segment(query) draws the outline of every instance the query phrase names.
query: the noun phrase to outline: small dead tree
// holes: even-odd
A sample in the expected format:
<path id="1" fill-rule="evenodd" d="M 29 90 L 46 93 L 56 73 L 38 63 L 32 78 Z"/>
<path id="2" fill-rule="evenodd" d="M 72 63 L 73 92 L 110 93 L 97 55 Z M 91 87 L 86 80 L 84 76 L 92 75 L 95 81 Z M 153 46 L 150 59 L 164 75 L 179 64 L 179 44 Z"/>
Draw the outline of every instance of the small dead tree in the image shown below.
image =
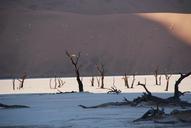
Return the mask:
<path id="1" fill-rule="evenodd" d="M 113 77 L 113 86 L 115 86 L 115 77 Z"/>
<path id="2" fill-rule="evenodd" d="M 58 85 L 57 87 L 60 88 L 67 82 L 64 81 L 60 78 L 57 79 Z"/>
<path id="3" fill-rule="evenodd" d="M 99 65 L 97 64 L 96 66 L 98 71 L 101 76 L 101 87 L 99 87 L 103 89 L 104 87 L 104 73 L 105 75 L 104 65 L 103 64 Z"/>
<path id="4" fill-rule="evenodd" d="M 159 77 L 159 85 L 161 85 L 161 74 Z"/>
<path id="5" fill-rule="evenodd" d="M 16 79 L 20 82 L 19 87 L 19 89 L 22 89 L 24 86 L 24 82 L 27 77 L 27 74 L 25 72 L 21 77 L 21 79 Z"/>
<path id="6" fill-rule="evenodd" d="M 13 90 L 18 89 L 20 90 L 21 89 L 24 87 L 24 83 L 26 78 L 27 78 L 27 74 L 26 73 L 22 73 L 24 74 L 19 78 L 17 79 L 13 78 L 12 82 L 13 88 Z M 19 83 L 19 85 L 16 89 L 16 83 L 15 85 L 16 79 Z"/>
<path id="7" fill-rule="evenodd" d="M 186 92 L 183 92 L 179 91 L 179 85 L 182 81 L 182 80 L 191 75 L 191 72 L 190 72 L 186 74 L 184 74 L 180 73 L 180 77 L 175 83 L 174 94 L 173 98 L 178 101 L 180 100 L 180 96 L 184 95 Z"/>
<path id="8" fill-rule="evenodd" d="M 121 90 L 117 89 L 114 85 L 113 87 L 110 88 L 112 89 L 108 89 L 109 91 L 108 90 L 107 94 L 112 93 L 118 94 L 121 93 Z"/>
<path id="9" fill-rule="evenodd" d="M 116 88 L 118 87 L 115 86 L 115 78 L 113 76 L 113 85 L 109 90 L 108 88 L 109 92 L 108 90 L 107 94 L 112 93 L 118 94 L 121 93 L 121 90 Z"/>
<path id="10" fill-rule="evenodd" d="M 125 87 L 129 88 L 129 84 L 127 74 L 125 72 L 123 79 L 122 77 L 123 81 L 124 79 Z"/>
<path id="11" fill-rule="evenodd" d="M 139 80 L 138 85 L 142 86 L 146 91 L 149 96 L 151 96 L 153 94 L 147 89 L 146 84 L 146 80 L 145 78 L 145 83 L 143 84 L 142 82 L 141 84 Z"/>
<path id="12" fill-rule="evenodd" d="M 15 90 L 15 86 L 16 88 L 15 83 L 15 78 L 13 78 L 12 82 L 13 86 L 13 90 Z"/>
<path id="13" fill-rule="evenodd" d="M 52 79 L 49 80 L 49 85 L 50 89 L 54 89 L 58 91 L 56 94 L 61 94 L 65 92 L 60 91 L 59 88 L 61 88 L 66 82 L 61 79 L 62 78 L 57 78 L 55 75 L 54 82 L 54 87 L 52 87 Z"/>
<path id="14" fill-rule="evenodd" d="M 83 84 L 80 78 L 80 71 L 79 71 L 81 66 L 79 64 L 80 55 L 81 55 L 79 51 L 78 55 L 71 54 L 67 51 L 66 50 L 66 55 L 67 55 L 71 62 L 74 67 L 75 72 L 76 76 L 76 79 L 78 83 L 79 88 L 79 92 L 83 92 L 84 91 L 83 86 Z"/>
<path id="15" fill-rule="evenodd" d="M 52 83 L 52 79 L 50 77 L 49 84 L 50 89 L 53 89 L 51 83 Z"/>
<path id="16" fill-rule="evenodd" d="M 133 74 L 133 80 L 132 78 L 131 88 L 135 87 L 134 86 L 135 78 L 135 74 Z"/>
<path id="17" fill-rule="evenodd" d="M 154 72 L 155 82 L 156 85 L 159 85 L 158 80 L 158 67 L 157 67 Z"/>
<path id="18" fill-rule="evenodd" d="M 98 77 L 96 77 L 98 87 L 100 87 L 100 78 Z"/>
<path id="19" fill-rule="evenodd" d="M 58 88 L 57 87 L 57 77 L 55 76 L 54 80 L 55 86 L 54 84 L 54 89 Z"/>
<path id="20" fill-rule="evenodd" d="M 170 78 L 172 75 L 165 74 L 166 83 L 166 87 L 165 91 L 168 91 L 169 83 Z"/>
<path id="21" fill-rule="evenodd" d="M 94 77 L 92 76 L 91 80 L 90 80 L 92 88 L 94 85 Z"/>

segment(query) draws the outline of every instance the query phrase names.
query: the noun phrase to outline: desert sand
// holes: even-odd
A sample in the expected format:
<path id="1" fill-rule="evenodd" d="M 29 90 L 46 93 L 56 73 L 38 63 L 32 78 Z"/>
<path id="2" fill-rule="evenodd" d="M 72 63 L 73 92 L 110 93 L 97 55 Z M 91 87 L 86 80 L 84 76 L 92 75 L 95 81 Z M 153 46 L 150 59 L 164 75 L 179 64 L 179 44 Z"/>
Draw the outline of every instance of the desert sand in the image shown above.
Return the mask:
<path id="1" fill-rule="evenodd" d="M 104 1 L 95 0 L 91 1 L 87 0 L 53 0 L 26 0 L 28 1 L 17 0 L 13 1 L 9 0 L 0 0 L 0 61 L 0 76 L 1 78 L 19 75 L 25 72 L 31 77 L 38 77 L 59 75 L 64 76 L 73 76 L 73 68 L 65 54 L 65 51 L 68 50 L 73 53 L 81 52 L 82 56 L 80 62 L 83 66 L 81 70 L 82 75 L 90 76 L 97 73 L 95 66 L 96 63 L 104 63 L 107 75 L 121 75 L 126 72 L 129 74 L 153 74 L 153 72 L 158 66 L 161 73 L 168 72 L 170 73 L 187 72 L 191 69 L 191 39 L 190 35 L 191 23 L 191 2 L 188 0 L 169 0 L 171 1 L 161 0 L 157 1 L 147 0 L 140 1 L 136 0 L 124 0 L 120 1 L 110 0 L 102 0 Z"/>

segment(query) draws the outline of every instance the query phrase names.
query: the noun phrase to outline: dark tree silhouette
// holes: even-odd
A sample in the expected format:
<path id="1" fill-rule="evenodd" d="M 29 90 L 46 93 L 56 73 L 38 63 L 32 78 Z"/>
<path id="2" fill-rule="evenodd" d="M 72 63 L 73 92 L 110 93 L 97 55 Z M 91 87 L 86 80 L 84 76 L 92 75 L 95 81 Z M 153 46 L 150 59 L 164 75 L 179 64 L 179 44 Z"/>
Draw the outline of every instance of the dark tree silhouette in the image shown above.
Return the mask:
<path id="1" fill-rule="evenodd" d="M 170 78 L 172 75 L 165 74 L 166 83 L 166 87 L 165 91 L 168 91 L 169 86 L 169 82 Z"/>
<path id="2" fill-rule="evenodd" d="M 17 80 L 19 83 L 19 85 L 16 89 L 16 84 L 15 83 L 16 79 L 14 77 L 12 81 L 13 89 L 13 90 L 17 89 L 21 89 L 24 88 L 24 84 L 26 77 L 27 79 L 27 74 L 26 73 L 22 73 L 24 74 L 19 78 Z"/>
<path id="3" fill-rule="evenodd" d="M 94 77 L 92 75 L 91 81 L 91 85 L 93 88 L 94 84 Z"/>
<path id="4" fill-rule="evenodd" d="M 103 64 L 99 65 L 97 64 L 96 66 L 98 71 L 101 76 L 101 87 L 99 87 L 103 89 L 104 87 L 104 73 L 105 75 L 104 65 Z"/>
<path id="5" fill-rule="evenodd" d="M 124 81 L 126 87 L 129 88 L 129 84 L 127 74 L 125 73 L 123 78 L 122 78 Z"/>
<path id="6" fill-rule="evenodd" d="M 54 84 L 54 89 L 58 88 L 57 87 L 57 77 L 55 76 L 54 80 L 55 86 Z"/>
<path id="7" fill-rule="evenodd" d="M 60 78 L 57 79 L 58 85 L 57 87 L 60 88 L 67 82 L 64 81 Z"/>
<path id="8" fill-rule="evenodd" d="M 146 84 L 146 80 L 145 78 L 145 83 L 144 84 L 139 82 L 138 81 L 138 85 L 142 86 L 145 90 L 146 90 L 147 94 L 151 96 L 153 94 L 147 89 Z"/>
<path id="9" fill-rule="evenodd" d="M 134 86 L 135 78 L 135 74 L 133 74 L 133 79 L 131 84 L 131 88 L 135 87 Z"/>
<path id="10" fill-rule="evenodd" d="M 100 78 L 98 77 L 96 77 L 98 87 L 100 87 Z"/>
<path id="11" fill-rule="evenodd" d="M 50 89 L 57 89 L 62 87 L 66 82 L 61 79 L 62 78 L 57 78 L 55 75 L 54 82 L 54 87 L 52 87 L 52 79 L 49 80 L 49 85 Z"/>
<path id="12" fill-rule="evenodd" d="M 15 83 L 16 79 L 14 77 L 12 81 L 13 89 L 13 90 L 17 89 L 21 90 L 20 89 L 24 88 L 24 84 L 26 77 L 27 79 L 27 74 L 26 73 L 22 73 L 24 74 L 19 78 L 17 80 L 19 83 L 19 85 L 16 89 L 16 84 Z"/>
<path id="13" fill-rule="evenodd" d="M 180 78 L 176 81 L 174 91 L 174 99 L 176 100 L 180 100 L 180 96 L 185 95 L 183 94 L 187 92 L 183 92 L 179 91 L 179 85 L 182 81 L 184 79 L 190 75 L 191 75 L 191 72 L 190 72 L 186 74 L 184 74 L 180 73 Z"/>
<path id="14" fill-rule="evenodd" d="M 159 85 L 161 85 L 161 74 L 159 77 Z"/>
<path id="15" fill-rule="evenodd" d="M 158 85 L 159 85 L 158 80 L 158 69 L 159 71 L 158 67 L 157 67 L 154 72 L 155 80 L 155 84 Z"/>
<path id="16" fill-rule="evenodd" d="M 13 86 L 13 90 L 15 90 L 15 86 L 16 88 L 15 83 L 15 77 L 12 81 Z"/>
<path id="17" fill-rule="evenodd" d="M 79 87 L 79 92 L 83 92 L 84 91 L 83 86 L 83 84 L 80 78 L 80 71 L 79 71 L 81 66 L 79 64 L 80 55 L 81 55 L 79 51 L 78 55 L 75 55 L 71 54 L 67 51 L 66 50 L 66 55 L 67 55 L 71 62 L 74 67 L 75 72 L 76 76 L 76 79 L 78 83 Z"/>
<path id="18" fill-rule="evenodd" d="M 17 80 L 21 83 L 20 84 L 19 89 L 22 89 L 24 86 L 24 82 L 27 76 L 27 74 L 25 73 L 20 77 L 22 78 Z"/>

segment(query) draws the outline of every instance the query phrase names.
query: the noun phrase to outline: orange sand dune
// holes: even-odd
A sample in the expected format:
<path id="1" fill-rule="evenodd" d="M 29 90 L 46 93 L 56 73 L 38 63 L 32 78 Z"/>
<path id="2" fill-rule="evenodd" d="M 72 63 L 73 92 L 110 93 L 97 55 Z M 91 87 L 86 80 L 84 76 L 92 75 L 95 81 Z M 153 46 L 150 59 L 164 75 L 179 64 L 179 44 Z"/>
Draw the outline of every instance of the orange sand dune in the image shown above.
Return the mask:
<path id="1" fill-rule="evenodd" d="M 125 0 L 121 1 L 109 0 L 105 0 L 101 1 L 97 0 L 83 0 L 79 1 L 73 0 L 44 0 L 40 1 L 36 0 L 32 0 L 22 1 L 18 0 L 14 1 L 6 0 L 2 0 L 0 7 L 0 57 L 1 61 L 0 66 L 0 77 L 8 77 L 26 72 L 33 77 L 39 77 L 51 75 L 73 76 L 73 68 L 65 55 L 66 50 L 73 52 L 82 52 L 82 57 L 80 62 L 83 66 L 80 73 L 87 75 L 97 74 L 95 63 L 104 63 L 106 68 L 106 75 L 115 75 L 127 73 L 131 74 L 135 73 L 140 74 L 151 74 L 158 66 L 161 73 L 168 72 L 174 73 L 181 72 L 187 72 L 191 70 L 191 31 L 189 31 L 191 26 L 191 3 L 187 0 L 182 1 L 176 0 L 157 0 L 159 1 L 144 0 L 141 2 L 137 0 Z"/>

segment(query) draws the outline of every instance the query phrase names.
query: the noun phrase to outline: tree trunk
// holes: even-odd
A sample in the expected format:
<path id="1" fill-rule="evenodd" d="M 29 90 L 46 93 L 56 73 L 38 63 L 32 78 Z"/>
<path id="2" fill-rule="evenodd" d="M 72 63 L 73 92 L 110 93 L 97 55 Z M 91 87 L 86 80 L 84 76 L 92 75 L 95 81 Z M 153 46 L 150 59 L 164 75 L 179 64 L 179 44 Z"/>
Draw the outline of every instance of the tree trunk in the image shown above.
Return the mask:
<path id="1" fill-rule="evenodd" d="M 79 92 L 83 92 L 84 91 L 83 88 L 83 84 L 80 78 L 80 75 L 78 70 L 76 70 L 76 77 L 79 87 Z"/>
<path id="2" fill-rule="evenodd" d="M 80 72 L 79 74 L 80 65 L 78 64 L 80 56 L 80 52 L 79 51 L 78 56 L 70 54 L 67 50 L 66 52 L 66 55 L 70 58 L 71 62 L 75 69 L 74 68 L 76 75 L 76 79 L 78 83 L 79 87 L 79 92 L 83 92 L 84 91 L 83 88 L 83 84 L 80 78 Z"/>
<path id="3" fill-rule="evenodd" d="M 102 74 L 101 79 L 101 87 L 103 90 L 104 86 L 104 74 Z"/>
<path id="4" fill-rule="evenodd" d="M 165 91 L 168 91 L 169 84 L 169 80 L 167 80 L 166 87 Z"/>
<path id="5" fill-rule="evenodd" d="M 133 88 L 135 80 L 135 74 L 133 74 L 133 79 L 131 84 L 131 88 Z"/>
<path id="6" fill-rule="evenodd" d="M 191 75 L 191 72 L 190 72 L 186 74 L 181 74 L 180 78 L 176 81 L 174 91 L 174 99 L 176 100 L 180 100 L 180 97 L 183 93 L 179 91 L 179 85 L 183 79 L 184 79 L 190 75 Z"/>
<path id="7" fill-rule="evenodd" d="M 15 79 L 13 79 L 13 90 L 15 90 Z"/>

